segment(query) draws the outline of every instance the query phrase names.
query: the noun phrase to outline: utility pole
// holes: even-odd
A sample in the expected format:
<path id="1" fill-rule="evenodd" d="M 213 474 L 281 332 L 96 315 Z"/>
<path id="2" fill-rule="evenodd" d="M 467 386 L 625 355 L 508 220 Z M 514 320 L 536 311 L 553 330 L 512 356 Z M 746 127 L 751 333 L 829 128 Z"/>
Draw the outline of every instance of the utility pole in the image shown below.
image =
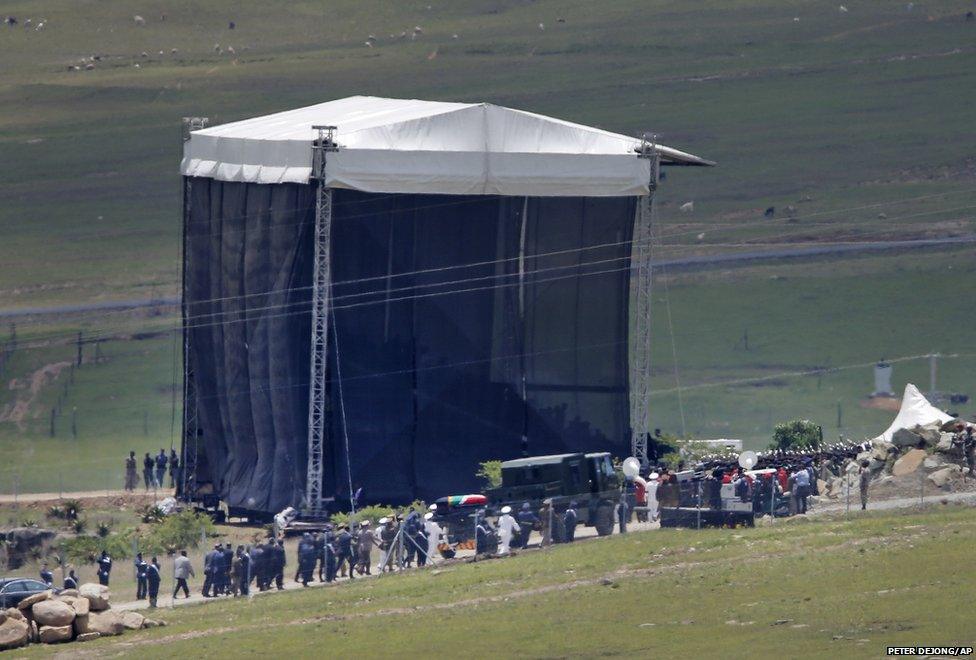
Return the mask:
<path id="1" fill-rule="evenodd" d="M 82 366 L 82 361 L 83 355 L 82 350 L 83 334 L 81 330 L 77 334 L 77 358 L 76 362 L 78 367 Z"/>

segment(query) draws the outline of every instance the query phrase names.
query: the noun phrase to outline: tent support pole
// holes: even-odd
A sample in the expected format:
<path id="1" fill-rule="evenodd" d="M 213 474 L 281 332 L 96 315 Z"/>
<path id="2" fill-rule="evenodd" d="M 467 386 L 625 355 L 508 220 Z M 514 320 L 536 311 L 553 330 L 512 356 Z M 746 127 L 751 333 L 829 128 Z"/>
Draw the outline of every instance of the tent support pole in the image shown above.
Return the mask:
<path id="1" fill-rule="evenodd" d="M 188 229 L 190 218 L 192 178 L 185 175 L 182 179 L 183 184 L 182 189 L 182 272 L 181 295 L 183 379 L 182 394 L 183 413 L 182 422 L 180 470 L 177 474 L 177 495 L 182 501 L 189 502 L 195 500 L 197 487 L 197 461 L 199 434 L 199 427 L 195 378 L 190 356 L 191 350 L 191 334 L 188 327 L 189 317 L 186 295 L 188 252 Z M 190 140 L 191 132 L 205 128 L 209 120 L 205 117 L 184 117 L 182 123 L 182 138 L 184 144 Z"/>
<path id="2" fill-rule="evenodd" d="M 329 305 L 331 289 L 331 249 L 332 191 L 326 185 L 326 154 L 337 150 L 334 139 L 335 126 L 312 126 L 318 136 L 313 143 L 313 178 L 317 179 L 312 293 L 310 375 L 307 468 L 307 480 L 305 496 L 305 508 L 308 515 L 318 517 L 325 513 L 324 482 L 324 445 L 326 424 Z"/>
<path id="3" fill-rule="evenodd" d="M 660 162 L 654 138 L 643 135 L 639 157 L 650 160 L 650 173 L 648 194 L 639 198 L 633 227 L 632 260 L 636 271 L 631 279 L 632 297 L 635 313 L 629 345 L 630 349 L 630 418 L 632 455 L 639 460 L 643 469 L 648 466 L 647 446 L 650 423 L 649 407 L 651 352 L 651 304 L 652 270 L 651 258 L 653 199 L 658 183 Z"/>

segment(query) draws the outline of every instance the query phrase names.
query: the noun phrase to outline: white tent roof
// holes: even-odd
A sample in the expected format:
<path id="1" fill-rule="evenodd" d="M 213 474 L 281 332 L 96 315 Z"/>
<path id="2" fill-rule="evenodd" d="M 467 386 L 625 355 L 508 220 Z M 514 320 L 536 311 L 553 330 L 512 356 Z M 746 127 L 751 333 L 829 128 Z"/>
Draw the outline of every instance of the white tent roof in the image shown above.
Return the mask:
<path id="1" fill-rule="evenodd" d="M 893 435 L 901 429 L 911 429 L 917 426 L 936 422 L 942 424 L 953 419 L 952 417 L 930 404 L 914 384 L 906 384 L 900 411 L 891 425 L 878 439 L 891 442 Z"/>
<path id="2" fill-rule="evenodd" d="M 339 151 L 327 154 L 326 183 L 331 187 L 390 193 L 490 194 L 545 196 L 623 196 L 648 194 L 649 160 L 637 157 L 638 139 L 535 114 L 488 104 L 450 103 L 357 96 L 195 131 L 185 145 L 181 170 L 184 175 L 254 183 L 307 183 L 311 174 L 313 125 L 335 125 Z M 711 165 L 710 161 L 667 147 L 657 146 L 664 164 Z"/>

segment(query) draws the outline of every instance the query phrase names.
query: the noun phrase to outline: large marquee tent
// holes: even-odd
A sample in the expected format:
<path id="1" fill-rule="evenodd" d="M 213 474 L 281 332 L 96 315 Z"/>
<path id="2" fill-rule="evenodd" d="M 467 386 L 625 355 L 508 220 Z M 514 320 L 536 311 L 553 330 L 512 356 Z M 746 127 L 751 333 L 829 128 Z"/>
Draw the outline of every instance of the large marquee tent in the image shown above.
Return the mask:
<path id="1" fill-rule="evenodd" d="M 184 146 L 184 371 L 183 498 L 218 497 L 234 509 L 270 514 L 292 505 L 314 512 L 366 502 L 405 502 L 473 490 L 479 461 L 531 455 L 596 450 L 640 454 L 647 427 L 646 396 L 649 376 L 650 210 L 660 165 L 710 165 L 707 160 L 648 141 L 494 105 L 354 97 L 213 127 L 192 119 Z"/>

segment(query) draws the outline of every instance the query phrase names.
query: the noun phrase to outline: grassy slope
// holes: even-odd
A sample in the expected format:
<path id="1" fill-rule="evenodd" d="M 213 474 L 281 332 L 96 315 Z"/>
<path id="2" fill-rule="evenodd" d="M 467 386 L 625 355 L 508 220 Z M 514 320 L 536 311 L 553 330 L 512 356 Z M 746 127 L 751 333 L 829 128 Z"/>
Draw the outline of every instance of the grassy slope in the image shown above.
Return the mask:
<path id="1" fill-rule="evenodd" d="M 48 0 L 7 3 L 4 13 L 48 19 L 45 31 L 0 28 L 0 197 L 0 307 L 175 294 L 178 271 L 178 117 L 203 113 L 220 122 L 357 93 L 455 100 L 487 100 L 631 133 L 655 129 L 663 141 L 715 159 L 722 165 L 713 171 L 671 170 L 659 197 L 660 257 L 758 244 L 971 233 L 976 196 L 967 120 L 975 91 L 971 26 L 961 21 L 966 2 L 946 0 L 909 13 L 902 4 L 855 4 L 843 15 L 829 2 L 616 2 L 609 6 L 583 2 L 454 1 L 422 3 L 322 2 L 146 2 L 138 8 L 149 24 L 135 26 L 132 7 L 119 3 Z M 959 353 L 974 343 L 974 318 L 969 310 L 944 311 L 972 296 L 972 250 L 963 250 L 949 271 L 941 254 L 854 260 L 799 267 L 781 265 L 678 277 L 668 290 L 683 385 L 938 350 Z M 48 465 L 65 460 L 81 483 L 101 482 L 124 448 L 168 447 L 170 351 L 120 345 L 113 361 L 89 370 L 91 392 L 81 393 L 83 419 L 99 418 L 97 427 L 82 426 L 76 445 L 45 441 L 47 409 L 39 406 L 25 431 L 0 421 L 0 445 L 18 472 L 27 458 Z M 857 436 L 878 432 L 890 415 L 856 407 L 871 384 L 869 369 L 816 379 L 788 380 L 774 387 L 694 390 L 683 395 L 687 429 L 708 435 L 739 436 L 759 443 L 778 419 L 803 414 L 831 426 L 842 400 L 845 431 Z M 660 286 L 655 298 L 655 388 L 673 388 L 669 334 Z M 142 322 L 116 313 L 42 326 L 22 325 L 19 333 L 131 328 Z M 61 348 L 22 353 L 3 379 L 22 378 L 65 353 Z M 677 431 L 681 421 L 674 393 L 655 396 L 654 425 Z M 972 361 L 952 360 L 942 368 L 945 389 L 970 390 Z M 96 71 L 68 73 L 64 66 L 96 52 L 104 56 Z M 762 220 L 761 209 L 796 205 L 798 220 Z M 927 379 L 923 364 L 897 366 L 895 380 Z M 425 28 L 418 41 L 391 41 L 388 36 L 418 24 Z M 748 353 L 734 348 L 746 327 L 756 347 Z M 237 58 L 213 53 L 214 43 L 235 46 Z M 693 198 L 695 216 L 681 215 L 676 206 Z M 361 43 L 370 32 L 381 38 L 373 50 Z M 149 410 L 150 433 L 142 432 L 142 415 Z"/>
<path id="2" fill-rule="evenodd" d="M 250 602 L 225 602 L 161 612 L 169 627 L 94 642 L 92 653 L 138 653 L 142 658 L 275 653 L 305 657 L 326 648 L 331 656 L 352 652 L 365 657 L 435 653 L 439 656 L 462 653 L 477 657 L 551 657 L 680 653 L 692 657 L 763 655 L 877 657 L 887 645 L 927 645 L 972 644 L 969 612 L 976 603 L 974 573 L 957 569 L 968 562 L 976 535 L 976 519 L 971 508 L 955 508 L 923 513 L 897 513 L 835 520 L 795 521 L 774 529 L 647 532 L 525 554 L 516 558 L 453 567 L 436 575 L 422 573 L 268 597 Z"/>

